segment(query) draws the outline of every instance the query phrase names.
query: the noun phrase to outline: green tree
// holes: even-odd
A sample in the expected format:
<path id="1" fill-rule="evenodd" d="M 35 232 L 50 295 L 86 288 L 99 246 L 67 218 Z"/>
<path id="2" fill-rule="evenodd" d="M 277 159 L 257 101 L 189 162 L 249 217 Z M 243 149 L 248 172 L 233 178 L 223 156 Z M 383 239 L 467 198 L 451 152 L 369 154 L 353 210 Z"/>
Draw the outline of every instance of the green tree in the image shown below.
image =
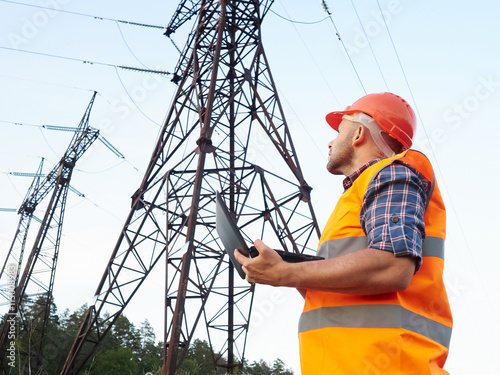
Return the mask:
<path id="1" fill-rule="evenodd" d="M 141 341 L 140 332 L 135 328 L 134 324 L 130 322 L 126 316 L 120 315 L 116 320 L 108 333 L 103 340 L 101 348 L 102 351 L 124 347 L 131 349 L 134 354 L 137 354 L 141 348 Z"/>
<path id="2" fill-rule="evenodd" d="M 286 369 L 285 366 L 284 362 L 280 359 L 278 357 L 275 361 L 274 359 L 273 365 L 271 370 L 273 375 L 293 375 L 293 371 Z"/>
<path id="3" fill-rule="evenodd" d="M 246 367 L 244 370 L 245 375 L 272 375 L 270 366 L 262 359 L 257 362 L 255 360 L 251 365 Z"/>
<path id="4" fill-rule="evenodd" d="M 161 368 L 162 364 L 163 344 L 162 342 L 155 344 L 155 336 L 154 331 L 147 319 L 141 323 L 139 331 L 141 343 L 140 344 L 141 347 L 138 354 L 138 358 L 139 374 L 153 373 L 157 368 Z"/>
<path id="5" fill-rule="evenodd" d="M 60 317 L 60 322 L 59 329 L 60 331 L 57 345 L 59 349 L 57 357 L 57 362 L 59 371 L 54 373 L 59 373 L 66 360 L 68 354 L 83 321 L 88 309 L 88 305 L 84 304 L 76 310 L 71 313 L 67 308 Z M 88 353 L 88 348 L 84 348 L 80 354 L 85 357 Z"/>
<path id="6" fill-rule="evenodd" d="M 294 375 L 293 371 L 286 369 L 283 361 L 279 358 L 273 361 L 272 366 L 263 360 L 255 361 L 249 366 L 246 362 L 244 365 L 243 374 L 246 375 Z"/>
<path id="7" fill-rule="evenodd" d="M 55 359 L 60 351 L 60 348 L 57 340 L 60 334 L 59 324 L 60 324 L 56 305 L 51 301 L 50 309 L 45 334 L 42 356 L 40 358 L 38 352 L 42 343 L 42 335 L 44 332 L 44 318 L 47 306 L 47 296 L 43 295 L 33 299 L 26 298 L 15 318 L 16 322 L 15 344 L 16 350 L 16 367 L 13 369 L 9 369 L 11 374 L 24 373 L 31 371 L 44 371 L 47 373 L 57 372 L 58 367 Z"/>
<path id="8" fill-rule="evenodd" d="M 201 375 L 201 370 L 202 364 L 198 363 L 196 360 L 192 359 L 185 359 L 182 364 L 181 369 L 181 371 L 179 375 Z M 212 373 L 214 372 L 213 368 L 212 370 L 211 369 Z"/>
<path id="9" fill-rule="evenodd" d="M 189 346 L 187 354 L 185 359 L 181 367 L 184 372 L 191 375 L 212 375 L 215 373 L 214 360 L 214 355 L 212 350 L 210 346 L 207 342 L 203 340 L 195 339 L 193 343 Z"/>
<path id="10" fill-rule="evenodd" d="M 155 343 L 156 338 L 153 329 L 148 320 L 143 321 L 138 329 L 130 322 L 126 316 L 119 316 L 105 337 L 102 343 L 97 347 L 96 354 L 88 362 L 81 373 L 88 375 L 143 375 L 147 374 L 161 375 L 162 366 L 163 342 Z M 55 374 L 60 373 L 68 354 L 88 310 L 87 304 L 72 312 L 67 309 L 59 315 L 55 303 L 52 306 L 44 349 L 43 374 Z M 35 357 L 29 350 L 30 340 L 39 339 L 44 300 L 40 299 L 24 305 L 23 325 L 19 318 L 16 345 L 18 356 L 16 356 L 16 367 L 10 371 L 11 375 L 25 374 L 29 372 L 29 360 L 33 361 Z M 215 369 L 214 360 L 218 361 L 219 366 L 227 361 L 218 353 L 214 353 L 207 342 L 196 338 L 189 347 L 181 368 L 178 375 L 207 375 L 226 374 L 227 370 L 221 367 Z M 250 364 L 245 359 L 241 375 L 293 375 L 292 371 L 286 369 L 284 362 L 277 358 L 271 365 L 262 360 Z M 89 354 L 90 346 L 85 346 L 79 356 L 85 357 Z M 109 317 L 103 316 L 103 322 Z"/>
<path id="11" fill-rule="evenodd" d="M 138 374 L 138 364 L 135 356 L 130 348 L 121 347 L 114 350 L 107 350 L 96 355 L 95 360 L 88 372 L 89 375 L 118 375 L 116 374 L 125 375 L 134 375 Z"/>

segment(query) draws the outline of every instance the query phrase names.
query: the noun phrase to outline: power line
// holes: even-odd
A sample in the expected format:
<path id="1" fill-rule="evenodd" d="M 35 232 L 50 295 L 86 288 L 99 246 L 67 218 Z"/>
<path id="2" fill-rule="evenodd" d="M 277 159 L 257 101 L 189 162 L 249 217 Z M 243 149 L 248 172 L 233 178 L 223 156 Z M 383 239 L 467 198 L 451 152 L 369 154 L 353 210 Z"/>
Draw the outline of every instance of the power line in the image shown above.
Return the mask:
<path id="1" fill-rule="evenodd" d="M 302 37 L 298 29 L 293 25 L 294 28 L 317 69 L 319 73 L 323 78 L 323 82 L 325 83 L 337 104 L 340 106 L 340 103 L 338 99 L 329 84 L 328 81 L 316 61 L 313 55 L 309 49 L 307 44 Z M 323 158 L 325 158 L 325 154 L 320 150 L 317 144 L 312 137 L 307 128 L 296 112 L 291 104 L 287 99 L 283 92 L 277 87 L 280 94 L 280 97 L 284 98 L 285 102 L 287 103 L 291 111 L 293 112 L 299 123 L 308 136 L 315 148 L 321 156 Z M 285 8 L 283 4 L 281 4 L 284 9 L 286 14 L 289 15 Z M 292 22 L 293 24 L 297 22 Z"/>
<path id="2" fill-rule="evenodd" d="M 116 19 L 97 16 L 92 15 L 83 13 L 70 11 L 59 9 L 52 8 L 38 5 L 21 3 L 19 2 L 4 0 L 0 0 L 0 2 L 10 3 L 12 4 L 31 7 L 42 9 L 63 13 L 80 16 L 92 18 L 98 20 L 112 21 L 134 26 L 138 26 L 143 27 L 159 29 L 166 29 L 166 26 L 161 26 L 142 23 L 128 21 Z"/>
<path id="3" fill-rule="evenodd" d="M 51 130 L 59 131 L 72 132 L 79 131 L 79 128 L 75 127 L 71 127 L 55 125 L 48 125 L 46 124 L 42 125 L 36 124 L 32 124 L 17 122 L 10 121 L 0 120 L 0 122 L 5 123 L 12 124 L 18 126 L 29 126 Z"/>
<path id="4" fill-rule="evenodd" d="M 41 125 L 30 124 L 17 122 L 10 121 L 0 120 L 0 123 L 6 123 L 15 125 L 20 126 L 29 126 L 40 127 Z"/>
<path id="5" fill-rule="evenodd" d="M 316 21 L 309 22 L 292 20 L 281 15 L 271 9 L 270 10 L 271 12 L 280 18 L 289 22 L 297 24 L 309 24 L 307 25 L 313 24 L 317 24 L 322 22 L 327 19 L 328 19 L 328 17 L 324 17 L 323 19 Z"/>
<path id="6" fill-rule="evenodd" d="M 132 50 L 131 48 L 125 39 L 119 24 L 117 21 L 116 25 L 118 29 L 120 35 L 125 45 L 134 58 L 144 67 L 147 68 L 146 64 L 145 64 L 141 61 L 139 59 Z"/>
<path id="7" fill-rule="evenodd" d="M 426 130 L 418 107 L 410 85 L 408 80 L 400 58 L 398 53 L 391 33 L 389 29 L 383 12 L 380 5 L 379 0 L 376 0 L 380 13 L 382 19 L 390 41 L 396 57 L 410 95 L 415 107 L 415 110 L 422 126 L 426 139 L 429 141 L 429 137 Z M 433 156 L 436 161 L 436 166 L 440 174 L 442 175 L 434 150 L 431 143 L 429 142 L 431 152 Z"/>
<path id="8" fill-rule="evenodd" d="M 373 57 L 383 80 L 387 91 L 390 91 L 384 75 L 382 71 L 371 44 L 367 34 L 364 27 L 362 23 L 356 7 L 353 0 L 351 0 L 351 3 L 354 9 L 356 15 L 369 47 Z"/>
<path id="9" fill-rule="evenodd" d="M 319 73 L 323 79 L 322 82 L 324 82 L 332 95 L 336 103 L 340 106 L 340 103 L 336 95 L 330 85 L 323 72 L 316 61 L 315 57 L 314 56 L 311 52 L 309 48 L 307 43 L 303 39 L 301 34 L 295 25 L 295 24 L 292 23 L 293 26 L 304 47 L 308 53 L 312 61 L 316 67 Z M 282 2 L 282 4 L 281 4 L 287 14 L 288 16 L 288 14 Z"/>
<path id="10" fill-rule="evenodd" d="M 42 127 L 39 127 L 40 132 L 43 138 L 47 145 L 56 157 L 59 157 L 59 155 L 54 149 L 48 141 L 46 137 L 45 136 L 44 132 L 42 131 Z"/>
<path id="11" fill-rule="evenodd" d="M 10 177 L 11 176 L 7 173 L 5 173 L 6 176 L 12 186 L 17 193 L 22 199 L 23 197 L 23 196 L 20 191 L 19 191 L 14 183 Z"/>
<path id="12" fill-rule="evenodd" d="M 80 59 L 58 55 L 44 53 L 12 48 L 10 47 L 0 46 L 0 49 L 2 49 L 30 54 L 38 55 L 42 56 L 68 60 L 73 61 L 81 62 L 93 65 L 99 65 L 111 67 L 118 68 L 126 70 L 132 70 L 142 72 L 160 74 L 166 75 L 170 75 L 171 73 L 166 71 L 146 69 L 119 65 L 112 64 Z"/>
<path id="13" fill-rule="evenodd" d="M 362 89 L 365 94 L 367 93 L 353 62 L 349 53 L 342 39 L 335 23 L 332 16 L 327 3 L 326 4 L 326 0 L 322 0 L 322 6 L 324 10 L 328 15 L 333 26 L 335 30 L 336 35 L 342 46 L 353 69 L 356 76 L 360 85 L 361 85 Z"/>
<path id="14" fill-rule="evenodd" d="M 95 90 L 91 89 L 73 86 L 54 83 L 45 81 L 30 79 L 12 76 L 1 74 L 0 73 L 0 77 L 4 77 L 6 78 L 19 80 L 28 82 L 32 82 L 36 83 L 49 85 L 67 88 L 86 91 L 94 92 Z"/>
<path id="15" fill-rule="evenodd" d="M 80 87 L 60 84 L 44 81 L 24 78 L 0 74 L 0 77 L 4 77 L 6 78 L 29 82 L 54 86 L 61 87 L 78 90 L 93 92 L 97 90 Z M 25 124 L 7 121 L 1 121 L 0 119 L 0 122 L 9 123 L 17 125 L 26 125 L 31 126 L 31 124 Z M 100 92 L 97 92 L 97 96 L 98 95 L 109 104 L 111 104 L 109 100 L 103 96 Z"/>
<path id="16" fill-rule="evenodd" d="M 126 93 L 129 98 L 134 105 L 141 114 L 154 124 L 159 127 L 161 127 L 161 125 L 149 117 L 138 105 L 135 100 L 134 100 L 125 86 L 115 66 L 115 71 L 118 79 L 123 89 Z"/>

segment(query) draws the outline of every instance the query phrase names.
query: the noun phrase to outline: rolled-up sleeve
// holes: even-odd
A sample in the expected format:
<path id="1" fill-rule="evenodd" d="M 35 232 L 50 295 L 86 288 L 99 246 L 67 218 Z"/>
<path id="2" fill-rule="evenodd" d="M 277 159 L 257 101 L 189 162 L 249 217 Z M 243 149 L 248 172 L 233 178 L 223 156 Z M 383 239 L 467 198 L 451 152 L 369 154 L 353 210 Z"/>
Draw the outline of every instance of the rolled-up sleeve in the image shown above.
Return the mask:
<path id="1" fill-rule="evenodd" d="M 368 239 L 368 247 L 393 252 L 396 257 L 410 256 L 416 259 L 416 272 L 420 268 L 422 260 L 422 242 L 425 238 L 425 230 L 424 217 L 428 192 L 430 187 L 430 182 L 417 171 L 404 163 L 393 163 L 380 171 L 370 183 L 366 192 L 360 214 L 360 223 Z"/>

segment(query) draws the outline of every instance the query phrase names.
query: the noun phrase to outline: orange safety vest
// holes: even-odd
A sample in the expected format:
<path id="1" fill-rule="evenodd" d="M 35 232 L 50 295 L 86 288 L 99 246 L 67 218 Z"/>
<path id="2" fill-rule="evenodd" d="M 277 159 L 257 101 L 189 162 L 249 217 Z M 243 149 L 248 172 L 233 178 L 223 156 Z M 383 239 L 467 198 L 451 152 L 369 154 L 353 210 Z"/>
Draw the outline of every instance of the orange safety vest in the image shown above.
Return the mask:
<path id="1" fill-rule="evenodd" d="M 370 182 L 380 170 L 395 160 L 400 160 L 414 167 L 433 184 L 424 217 L 426 236 L 422 248 L 423 262 L 421 268 L 413 277 L 409 287 L 403 291 L 377 295 L 361 296 L 312 290 L 307 290 L 304 309 L 299 322 L 299 335 L 302 375 L 346 374 L 351 375 L 404 375 L 448 374 L 443 368 L 447 357 L 452 328 L 452 316 L 442 277 L 444 265 L 444 246 L 446 219 L 445 207 L 429 161 L 424 155 L 416 151 L 410 150 L 390 158 L 381 160 L 366 169 L 342 195 L 327 223 L 320 239 L 318 254 L 326 258 L 332 258 L 368 247 L 367 239 L 361 227 L 359 215 L 365 193 Z"/>

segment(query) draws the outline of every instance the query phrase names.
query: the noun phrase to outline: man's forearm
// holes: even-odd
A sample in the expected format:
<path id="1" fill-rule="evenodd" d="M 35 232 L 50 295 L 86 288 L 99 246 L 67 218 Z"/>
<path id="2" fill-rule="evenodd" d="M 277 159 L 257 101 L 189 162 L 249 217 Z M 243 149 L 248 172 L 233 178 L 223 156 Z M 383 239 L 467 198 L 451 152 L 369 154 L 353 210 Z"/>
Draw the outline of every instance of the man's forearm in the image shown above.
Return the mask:
<path id="1" fill-rule="evenodd" d="M 407 288 L 415 271 L 415 261 L 409 257 L 402 257 L 396 258 L 392 252 L 369 248 L 356 251 L 336 258 L 298 263 L 285 263 L 276 252 L 258 239 L 254 244 L 259 251 L 259 256 L 252 258 L 247 258 L 235 250 L 236 259 L 243 265 L 243 270 L 253 282 L 275 286 L 293 287 L 302 290 L 310 289 L 360 295 L 366 295 L 395 292 Z"/>
<path id="2" fill-rule="evenodd" d="M 290 279 L 285 283 L 298 289 L 310 289 L 360 295 L 367 295 L 393 292 L 406 289 L 410 282 L 415 270 L 415 263 L 413 259 L 408 257 L 395 258 L 393 253 L 376 249 L 364 249 L 336 258 L 319 261 L 289 264 Z"/>

